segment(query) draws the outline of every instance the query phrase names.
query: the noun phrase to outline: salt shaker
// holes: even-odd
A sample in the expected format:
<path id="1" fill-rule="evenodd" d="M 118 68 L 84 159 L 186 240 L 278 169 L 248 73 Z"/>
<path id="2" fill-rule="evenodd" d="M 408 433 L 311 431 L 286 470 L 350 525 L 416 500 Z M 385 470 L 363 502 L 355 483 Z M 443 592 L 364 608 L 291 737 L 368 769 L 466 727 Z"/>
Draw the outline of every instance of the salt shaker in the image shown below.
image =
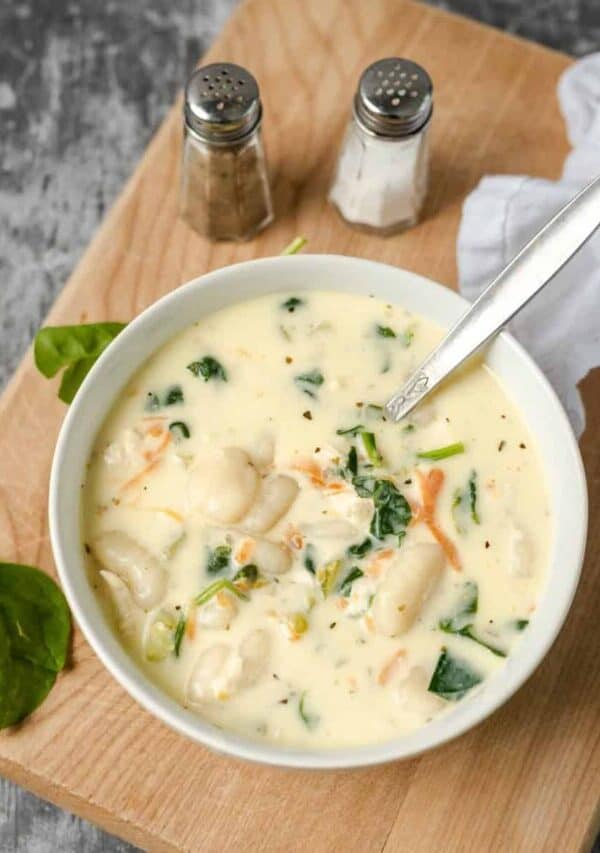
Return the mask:
<path id="1" fill-rule="evenodd" d="M 260 130 L 262 110 L 258 86 L 254 77 L 242 67 L 231 63 L 215 63 L 196 70 L 189 79 L 185 93 L 184 118 L 184 135 L 180 207 L 181 215 L 195 231 L 214 240 L 247 240 L 274 218 L 265 157 Z"/>
<path id="2" fill-rule="evenodd" d="M 428 168 L 428 133 L 433 106 L 433 89 L 431 80 L 425 69 L 411 61 L 399 58 L 386 58 L 373 63 L 362 74 L 354 100 L 353 115 L 346 132 L 329 195 L 330 200 L 349 224 L 386 235 L 408 228 L 417 222 L 427 190 Z"/>

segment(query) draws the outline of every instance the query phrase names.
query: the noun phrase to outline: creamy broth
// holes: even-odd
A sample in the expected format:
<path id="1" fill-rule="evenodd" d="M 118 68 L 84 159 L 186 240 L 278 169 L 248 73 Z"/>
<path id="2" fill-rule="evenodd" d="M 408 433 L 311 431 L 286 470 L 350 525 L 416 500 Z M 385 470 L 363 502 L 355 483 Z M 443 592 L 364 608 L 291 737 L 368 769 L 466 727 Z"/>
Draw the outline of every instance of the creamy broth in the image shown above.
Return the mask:
<path id="1" fill-rule="evenodd" d="M 146 674 L 177 700 L 219 727 L 287 746 L 326 748 L 384 741 L 412 731 L 473 695 L 526 635 L 544 578 L 552 529 L 543 474 L 534 441 L 492 372 L 481 364 L 461 373 L 400 425 L 384 421 L 381 405 L 441 338 L 440 330 L 424 319 L 373 298 L 326 292 L 271 295 L 220 310 L 188 328 L 155 354 L 125 387 L 95 442 L 84 490 L 83 536 L 90 577 L 124 646 Z"/>

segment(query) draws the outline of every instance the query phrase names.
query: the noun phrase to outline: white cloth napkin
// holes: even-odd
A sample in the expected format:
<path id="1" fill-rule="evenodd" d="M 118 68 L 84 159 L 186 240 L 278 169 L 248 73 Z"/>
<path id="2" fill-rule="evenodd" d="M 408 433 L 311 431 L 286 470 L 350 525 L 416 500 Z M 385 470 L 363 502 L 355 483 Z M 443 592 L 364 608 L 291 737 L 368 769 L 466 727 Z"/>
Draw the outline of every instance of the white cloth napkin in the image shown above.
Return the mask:
<path id="1" fill-rule="evenodd" d="M 558 96 L 572 150 L 565 162 L 561 178 L 557 182 L 525 176 L 485 176 L 464 202 L 457 244 L 460 291 L 472 301 L 546 221 L 581 188 L 600 173 L 600 52 L 589 56 L 576 63 L 563 74 L 558 84 Z M 546 288 L 510 324 L 510 330 L 534 358 L 552 384 L 566 409 L 576 434 L 580 436 L 585 427 L 585 411 L 576 385 L 592 368 L 600 364 L 600 232 L 597 232 Z"/>

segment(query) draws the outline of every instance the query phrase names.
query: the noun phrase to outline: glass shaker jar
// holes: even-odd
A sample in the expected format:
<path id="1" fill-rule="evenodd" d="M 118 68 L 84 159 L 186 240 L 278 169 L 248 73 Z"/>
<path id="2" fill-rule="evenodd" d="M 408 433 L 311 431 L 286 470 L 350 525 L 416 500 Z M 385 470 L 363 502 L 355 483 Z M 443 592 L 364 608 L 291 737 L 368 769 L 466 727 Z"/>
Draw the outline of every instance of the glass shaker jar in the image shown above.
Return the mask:
<path id="1" fill-rule="evenodd" d="M 330 200 L 349 224 L 385 235 L 395 233 L 417 223 L 427 190 L 428 168 L 428 131 L 433 108 L 433 89 L 431 80 L 425 69 L 408 59 L 388 58 L 375 62 L 363 72 L 354 98 L 353 113 L 338 160 L 336 171 L 329 195 Z"/>
<path id="2" fill-rule="evenodd" d="M 196 70 L 189 79 L 185 93 L 184 118 L 184 133 L 180 211 L 182 216 L 195 231 L 214 240 L 247 240 L 273 219 L 272 203 L 260 128 L 262 112 L 258 86 L 254 77 L 243 68 L 231 63 L 215 63 Z"/>

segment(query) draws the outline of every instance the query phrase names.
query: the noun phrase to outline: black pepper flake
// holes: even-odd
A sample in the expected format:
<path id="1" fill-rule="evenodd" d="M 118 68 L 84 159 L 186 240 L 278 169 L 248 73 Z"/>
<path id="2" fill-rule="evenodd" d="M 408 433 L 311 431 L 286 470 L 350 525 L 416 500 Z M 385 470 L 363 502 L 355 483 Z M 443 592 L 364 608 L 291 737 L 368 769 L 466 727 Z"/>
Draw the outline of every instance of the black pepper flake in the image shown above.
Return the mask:
<path id="1" fill-rule="evenodd" d="M 276 680 L 280 680 L 278 675 L 276 673 L 272 673 L 272 677 Z"/>
<path id="2" fill-rule="evenodd" d="M 303 417 L 309 420 L 312 420 L 312 414 L 310 410 L 305 410 L 307 411 L 303 412 Z"/>
<path id="3" fill-rule="evenodd" d="M 364 403 L 362 402 L 356 402 L 355 405 L 360 408 L 361 407 L 363 407 Z"/>
<path id="4" fill-rule="evenodd" d="M 320 447 L 316 447 L 314 452 L 317 453 L 318 453 L 322 450 L 321 449 Z"/>
<path id="5" fill-rule="evenodd" d="M 279 704 L 280 704 L 284 705 L 288 703 L 288 698 L 283 698 L 285 699 L 279 700 Z"/>
<path id="6" fill-rule="evenodd" d="M 181 606 L 179 605 L 175 605 L 175 610 L 179 611 L 180 609 L 181 611 Z"/>
<path id="7" fill-rule="evenodd" d="M 286 356 L 285 361 L 287 364 L 291 364 L 293 362 L 293 358 L 289 356 Z"/>
<path id="8" fill-rule="evenodd" d="M 450 423 L 450 420 L 446 415 L 445 420 L 448 423 Z"/>
<path id="9" fill-rule="evenodd" d="M 522 442 L 519 445 L 520 448 L 522 449 L 526 449 L 526 444 Z"/>
<path id="10" fill-rule="evenodd" d="M 413 479 L 409 478 L 404 481 L 405 486 L 406 485 L 411 485 L 413 481 L 411 480 Z"/>
<path id="11" fill-rule="evenodd" d="M 86 543 L 84 543 L 84 549 L 87 554 L 89 554 L 91 553 L 91 549 L 89 545 Z"/>
<path id="12" fill-rule="evenodd" d="M 505 414 L 501 414 L 501 418 L 504 419 L 506 419 L 506 415 Z"/>
<path id="13" fill-rule="evenodd" d="M 334 620 L 329 626 L 330 630 L 331 629 L 335 628 L 337 623 Z"/>
<path id="14" fill-rule="evenodd" d="M 485 543 L 485 547 L 487 550 L 490 546 L 490 542 L 486 540 Z"/>
<path id="15" fill-rule="evenodd" d="M 501 452 L 506 445 L 506 444 L 505 440 L 501 440 L 498 445 L 498 452 Z"/>

